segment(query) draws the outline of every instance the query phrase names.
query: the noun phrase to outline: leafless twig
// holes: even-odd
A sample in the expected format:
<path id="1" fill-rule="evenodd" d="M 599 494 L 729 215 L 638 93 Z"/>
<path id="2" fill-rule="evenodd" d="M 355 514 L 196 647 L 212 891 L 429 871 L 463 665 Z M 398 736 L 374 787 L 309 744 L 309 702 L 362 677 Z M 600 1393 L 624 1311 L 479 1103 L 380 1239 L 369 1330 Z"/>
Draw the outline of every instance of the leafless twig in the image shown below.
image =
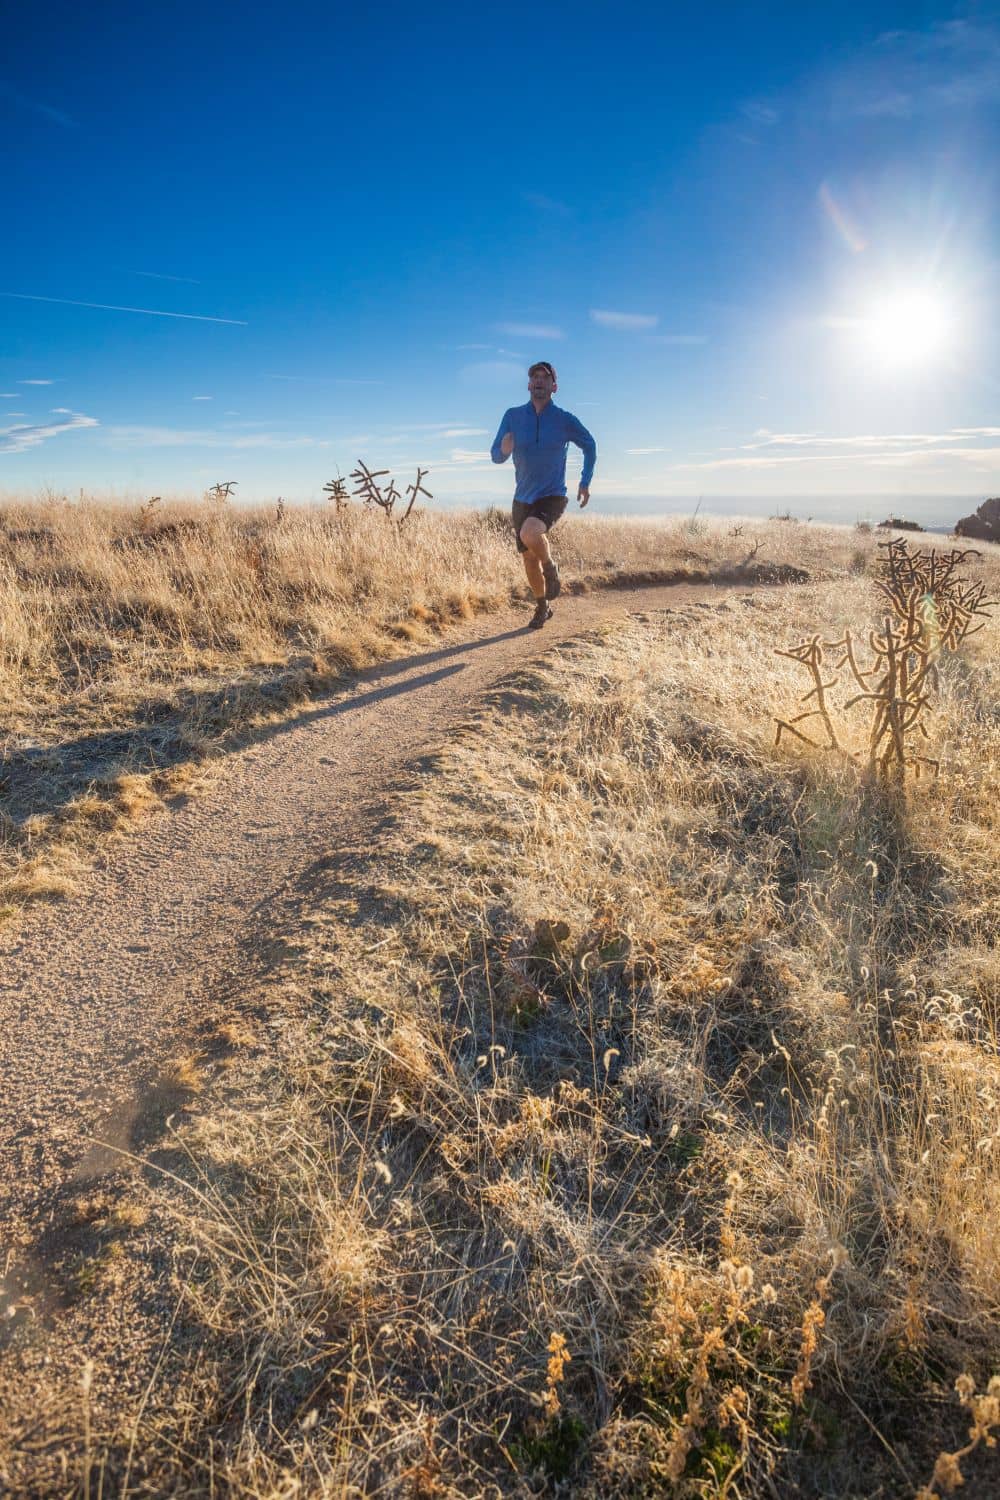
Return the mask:
<path id="1" fill-rule="evenodd" d="M 839 683 L 839 672 L 846 667 L 860 691 L 841 706 L 845 711 L 862 702 L 872 705 L 867 759 L 883 780 L 900 784 L 908 767 L 918 776 L 923 765 L 939 768 L 934 759 L 917 754 L 913 747 L 914 733 L 929 738 L 921 718 L 938 686 L 938 660 L 942 649 L 957 650 L 967 636 L 982 628 L 995 601 L 987 599 L 985 585 L 960 576 L 956 571 L 975 551 L 952 549 L 949 554 L 911 552 L 903 537 L 878 544 L 884 550 L 876 585 L 889 607 L 879 627 L 869 633 L 870 666 L 862 666 L 850 630 L 837 642 L 823 642 L 818 636 L 778 653 L 801 663 L 812 675 L 813 685 L 800 701 L 817 705 L 790 719 L 776 719 L 776 745 L 785 730 L 814 747 L 842 751 L 825 696 Z M 827 745 L 822 746 L 794 726 L 815 715 L 821 718 L 827 734 Z M 823 679 L 824 650 L 842 652 L 829 681 Z"/>

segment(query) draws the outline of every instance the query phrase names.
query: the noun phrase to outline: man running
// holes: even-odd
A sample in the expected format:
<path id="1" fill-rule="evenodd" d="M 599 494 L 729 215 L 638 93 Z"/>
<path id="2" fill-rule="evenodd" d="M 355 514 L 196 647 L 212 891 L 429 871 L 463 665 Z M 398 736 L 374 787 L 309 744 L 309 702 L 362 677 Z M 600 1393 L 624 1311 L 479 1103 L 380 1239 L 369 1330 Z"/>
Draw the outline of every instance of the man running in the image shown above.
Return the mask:
<path id="1" fill-rule="evenodd" d="M 561 586 L 558 567 L 552 557 L 547 533 L 567 507 L 565 468 L 569 441 L 582 448 L 584 459 L 577 497 L 581 508 L 587 505 L 596 456 L 596 441 L 575 416 L 553 404 L 552 397 L 557 388 L 556 371 L 549 361 L 540 361 L 528 368 L 529 403 L 506 410 L 491 449 L 493 463 L 504 463 L 513 451 L 516 485 L 511 514 L 519 551 L 523 557 L 527 579 L 537 604 L 528 628 L 540 629 L 553 614 L 549 602 L 559 594 Z"/>

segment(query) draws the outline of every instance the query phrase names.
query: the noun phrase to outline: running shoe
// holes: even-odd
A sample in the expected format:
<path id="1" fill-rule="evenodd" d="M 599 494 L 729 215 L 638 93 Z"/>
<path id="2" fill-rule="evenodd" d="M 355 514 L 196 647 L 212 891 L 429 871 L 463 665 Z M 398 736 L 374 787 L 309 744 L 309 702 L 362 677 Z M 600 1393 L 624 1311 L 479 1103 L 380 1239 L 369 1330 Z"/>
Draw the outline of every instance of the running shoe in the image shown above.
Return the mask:
<path id="1" fill-rule="evenodd" d="M 534 629 L 540 629 L 552 616 L 553 612 L 544 598 L 543 598 L 537 601 L 534 613 L 528 624 L 527 628 Z"/>
<path id="2" fill-rule="evenodd" d="M 543 566 L 543 574 L 545 582 L 545 600 L 554 600 L 561 592 L 561 581 L 557 563 L 554 560 Z"/>

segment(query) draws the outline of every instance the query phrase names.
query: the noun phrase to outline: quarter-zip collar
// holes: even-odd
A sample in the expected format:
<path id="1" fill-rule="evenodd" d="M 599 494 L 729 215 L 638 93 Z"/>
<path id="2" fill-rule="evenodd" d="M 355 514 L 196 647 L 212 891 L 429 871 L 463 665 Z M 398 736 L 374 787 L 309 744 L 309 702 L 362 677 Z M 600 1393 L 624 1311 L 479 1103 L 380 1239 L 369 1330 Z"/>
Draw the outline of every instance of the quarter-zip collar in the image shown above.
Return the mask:
<path id="1" fill-rule="evenodd" d="M 540 408 L 536 406 L 533 399 L 529 399 L 528 408 L 533 411 L 535 419 L 535 444 L 540 445 L 540 435 L 541 419 L 543 415 L 554 409 L 554 404 L 551 396 Z"/>

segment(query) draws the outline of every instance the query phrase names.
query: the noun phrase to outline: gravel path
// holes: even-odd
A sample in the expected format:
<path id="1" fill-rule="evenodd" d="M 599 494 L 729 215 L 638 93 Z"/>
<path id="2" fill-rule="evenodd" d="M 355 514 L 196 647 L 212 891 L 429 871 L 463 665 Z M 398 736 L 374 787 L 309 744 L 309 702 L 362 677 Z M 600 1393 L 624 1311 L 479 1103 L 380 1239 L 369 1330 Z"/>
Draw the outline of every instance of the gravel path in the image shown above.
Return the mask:
<path id="1" fill-rule="evenodd" d="M 721 600 L 720 588 L 685 585 L 598 593 L 560 600 L 554 619 L 538 634 L 525 631 L 526 610 L 513 608 L 457 629 L 431 650 L 369 669 L 347 690 L 308 705 L 257 742 L 232 754 L 202 795 L 181 799 L 115 846 L 72 901 L 35 908 L 13 936 L 0 937 L 0 1213 L 9 1252 L 65 1183 L 85 1179 L 103 1165 L 92 1140 L 134 1144 L 133 1125 L 168 1059 L 190 1035 L 212 1001 L 236 978 L 240 955 L 293 928 L 297 881 L 310 866 L 362 831 L 407 760 L 446 737 L 449 726 L 467 717 L 470 703 L 499 679 L 569 637 L 617 615 Z"/>

